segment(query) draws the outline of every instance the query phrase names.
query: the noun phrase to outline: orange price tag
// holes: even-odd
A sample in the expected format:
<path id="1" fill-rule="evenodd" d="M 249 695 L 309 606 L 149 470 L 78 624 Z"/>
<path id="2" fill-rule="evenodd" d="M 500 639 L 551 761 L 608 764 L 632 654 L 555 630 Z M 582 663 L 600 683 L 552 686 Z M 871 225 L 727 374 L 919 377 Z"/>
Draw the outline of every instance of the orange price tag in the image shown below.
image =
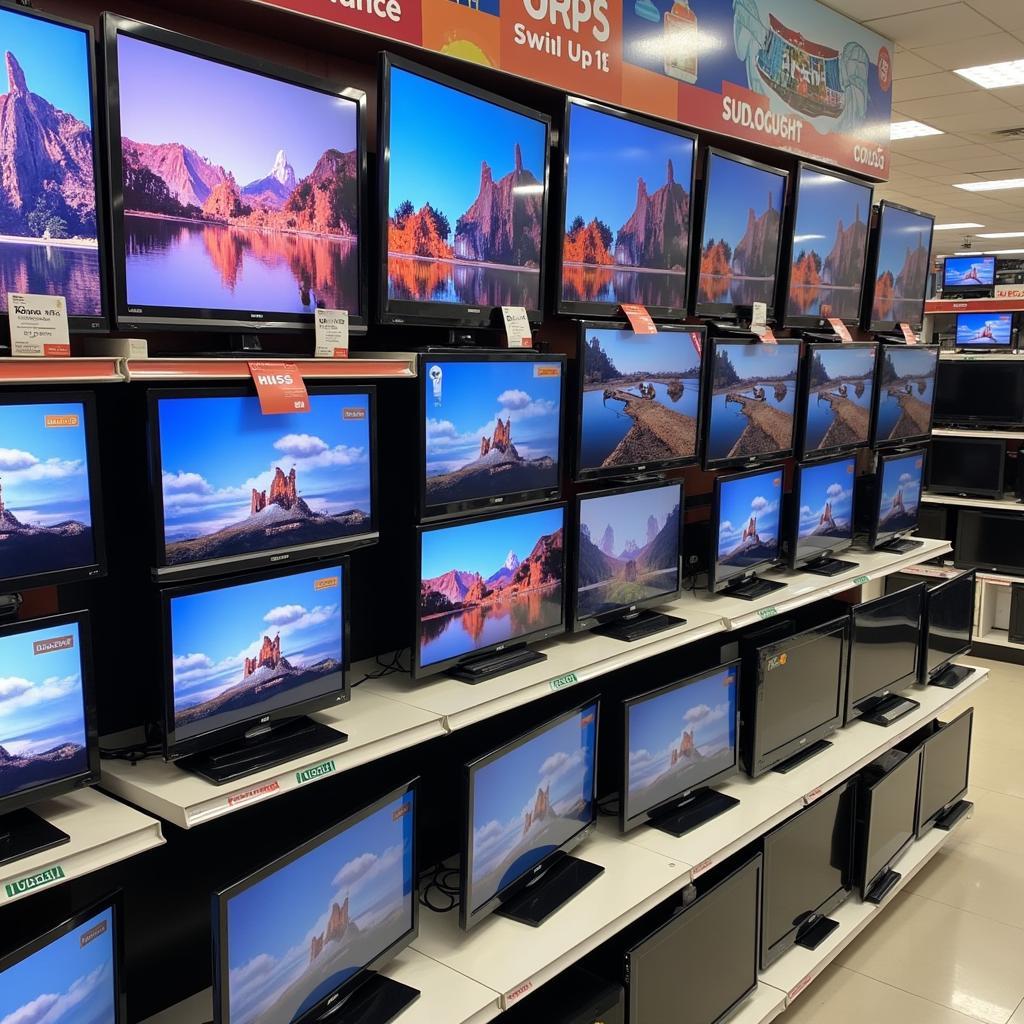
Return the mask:
<path id="1" fill-rule="evenodd" d="M 307 390 L 295 363 L 269 361 L 257 361 L 247 363 L 256 387 L 263 415 L 298 413 L 311 411 Z"/>
<path id="2" fill-rule="evenodd" d="M 635 333 L 640 334 L 657 334 L 657 329 L 645 306 L 638 304 L 622 304 L 621 308 L 629 321 Z"/>
<path id="3" fill-rule="evenodd" d="M 703 334 L 699 331 L 691 331 L 690 334 L 691 342 L 699 359 L 702 355 L 703 339 Z"/>
<path id="4" fill-rule="evenodd" d="M 917 336 L 908 323 L 902 323 L 899 325 L 905 340 L 908 345 L 915 345 L 919 342 Z"/>
<path id="5" fill-rule="evenodd" d="M 751 326 L 751 330 L 759 337 L 761 342 L 767 344 L 777 344 L 777 340 L 771 328 L 766 326 L 760 328 Z"/>
<path id="6" fill-rule="evenodd" d="M 828 318 L 828 322 L 832 327 L 835 332 L 840 338 L 843 343 L 848 343 L 853 341 L 852 336 L 848 328 L 840 318 Z"/>

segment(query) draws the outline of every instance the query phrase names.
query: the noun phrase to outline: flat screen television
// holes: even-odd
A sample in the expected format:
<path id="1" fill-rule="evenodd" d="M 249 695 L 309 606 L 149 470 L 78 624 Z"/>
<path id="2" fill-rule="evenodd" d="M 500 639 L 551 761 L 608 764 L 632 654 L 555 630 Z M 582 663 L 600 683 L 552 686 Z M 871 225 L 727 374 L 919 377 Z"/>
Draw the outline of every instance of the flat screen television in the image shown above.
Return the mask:
<path id="1" fill-rule="evenodd" d="M 716 339 L 710 343 L 704 389 L 704 469 L 710 469 L 767 461 L 790 456 L 794 449 L 795 417 L 800 361 L 800 343 L 795 341 L 772 344 L 739 342 Z"/>
<path id="2" fill-rule="evenodd" d="M 940 367 L 938 346 L 916 346 L 882 345 L 879 352 L 879 365 L 872 433 L 872 446 L 876 448 L 899 446 L 931 437 L 933 407 L 937 413 L 937 373 L 941 374 L 948 363 L 944 361 Z"/>
<path id="3" fill-rule="evenodd" d="M 781 225 L 789 172 L 712 148 L 708 150 L 705 174 L 705 196 L 699 257 L 699 273 L 695 289 L 695 312 L 705 316 L 734 315 L 739 307 L 749 307 L 755 302 L 765 302 L 773 310 L 781 247 Z"/>
<path id="4" fill-rule="evenodd" d="M 381 64 L 377 145 L 379 158 L 379 220 L 382 236 L 379 287 L 379 316 L 384 324 L 436 324 L 475 327 L 497 326 L 501 306 L 524 307 L 531 322 L 539 322 L 543 308 L 548 189 L 550 117 L 405 59 L 384 53 Z"/>
<path id="5" fill-rule="evenodd" d="M 0 244 L 0 317 L 7 320 L 10 293 L 65 296 L 71 333 L 105 331 L 109 327 L 106 280 L 106 197 L 95 138 L 99 124 L 92 30 L 87 26 L 7 2 L 0 4 L 0 36 L 4 41 L 8 87 L 3 103 L 4 134 L 0 144 L 0 160 L 4 169 L 2 187 L 2 240 Z"/>
<path id="6" fill-rule="evenodd" d="M 580 322 L 579 396 L 575 477 L 579 480 L 629 475 L 635 472 L 658 471 L 694 463 L 699 455 L 703 353 L 705 349 L 705 327 L 660 326 L 655 334 L 636 334 L 627 323 Z"/>
<path id="7" fill-rule="evenodd" d="M 876 482 L 876 504 L 871 524 L 869 543 L 872 549 L 886 549 L 901 551 L 909 542 L 903 542 L 902 538 L 916 531 L 924 476 L 924 465 L 927 448 L 879 456 Z"/>
<path id="8" fill-rule="evenodd" d="M 653 317 L 683 317 L 687 311 L 696 136 L 672 124 L 655 121 L 576 97 L 567 98 L 564 129 L 563 228 L 559 263 L 561 280 L 558 311 L 571 316 L 616 316 L 622 303 L 642 303 Z"/>
<path id="9" fill-rule="evenodd" d="M 853 862 L 856 791 L 856 781 L 850 780 L 827 793 L 767 834 L 763 841 L 764 873 L 761 900 L 761 969 L 765 970 L 795 945 L 814 950 L 837 925 L 827 918 L 850 897 L 853 889 Z"/>
<path id="10" fill-rule="evenodd" d="M 420 357 L 421 437 L 420 509 L 424 519 L 498 505 L 506 506 L 559 497 L 565 384 L 565 361 L 559 356 L 540 356 L 530 353 L 427 354 Z"/>
<path id="11" fill-rule="evenodd" d="M 862 322 L 872 331 L 881 332 L 892 331 L 901 323 L 907 323 L 916 328 L 922 324 L 925 297 L 930 266 L 934 216 L 883 199 L 879 205 L 868 263 L 871 274 L 871 286 L 865 289 L 865 313 Z"/>
<path id="12" fill-rule="evenodd" d="M 264 416 L 252 388 L 245 386 L 210 389 L 154 389 L 148 392 L 151 490 L 153 495 L 156 547 L 154 572 L 159 579 L 185 579 L 312 558 L 328 557 L 377 540 L 375 388 L 347 386 L 309 386 L 310 412 Z"/>
<path id="13" fill-rule="evenodd" d="M 346 560 L 274 570 L 218 582 L 163 589 L 160 593 L 162 636 L 159 655 L 163 688 L 160 725 L 165 759 L 177 761 L 214 782 L 224 782 L 345 739 L 338 731 L 305 718 L 310 713 L 344 704 L 350 697 L 348 681 L 349 566 Z"/>
<path id="14" fill-rule="evenodd" d="M 109 13 L 103 17 L 108 114 L 107 137 L 113 212 L 114 288 L 119 329 L 221 329 L 239 332 L 310 330 L 316 308 L 348 310 L 352 327 L 366 326 L 365 258 L 366 122 L 365 93 L 196 39 Z"/>
<path id="15" fill-rule="evenodd" d="M 502 653 L 500 670 L 505 670 L 505 660 L 517 649 L 528 653 L 525 645 L 565 632 L 565 505 L 557 504 L 478 517 L 451 524 L 418 528 L 419 579 L 413 650 L 413 674 L 417 679 L 451 669 L 450 674 L 472 671 L 474 660 L 485 668 L 491 661 L 482 657 L 490 652 Z"/>
<path id="16" fill-rule="evenodd" d="M 716 782 L 723 781 L 738 771 L 740 663 L 736 661 L 693 675 L 624 702 L 625 755 L 623 792 L 620 804 L 620 828 L 625 833 L 646 823 L 674 835 L 681 835 L 739 802 L 710 788 Z"/>
<path id="17" fill-rule="evenodd" d="M 559 906 L 604 870 L 569 855 L 590 833 L 597 821 L 596 764 L 600 704 L 596 699 L 563 714 L 465 765 L 463 775 L 465 826 L 461 856 L 459 919 L 461 928 L 468 931 L 494 912 L 537 926 Z"/>
<path id="18" fill-rule="evenodd" d="M 954 548 L 954 561 L 957 568 L 975 568 L 979 570 L 1016 575 L 1024 575 L 1024 519 L 1017 513 L 1006 514 L 960 507 L 958 511 L 956 538 Z"/>
<path id="19" fill-rule="evenodd" d="M 968 788 L 974 709 L 970 707 L 947 725 L 937 721 L 931 725 L 931 733 L 921 744 L 920 782 L 916 822 L 916 834 L 919 839 L 933 828 L 948 829 L 969 807 L 963 799 Z"/>
<path id="20" fill-rule="evenodd" d="M 9 392 L 0 394 L 0 539 L 0 594 L 99 577 L 106 573 L 98 442 L 94 395 L 85 392 L 23 393 Z"/>
<path id="21" fill-rule="evenodd" d="M 964 294 L 978 292 L 989 291 L 995 284 L 996 257 L 991 255 L 969 255 L 967 256 L 946 256 L 943 262 L 943 292 L 953 290 Z"/>
<path id="22" fill-rule="evenodd" d="M 1003 498 L 1007 442 L 1002 439 L 945 437 L 939 436 L 932 439 L 928 455 L 927 490 L 934 493 L 997 498 Z"/>
<path id="23" fill-rule="evenodd" d="M 370 1019 L 367 1009 L 373 1006 L 380 1020 L 389 1021 L 418 996 L 420 992 L 385 977 L 378 971 L 416 938 L 418 931 L 416 832 L 419 792 L 412 781 L 212 896 L 213 1000 L 215 1024 L 261 1020 L 318 1021 L 345 999 L 341 1020 Z"/>
<path id="24" fill-rule="evenodd" d="M 1018 429 L 1024 426 L 1024 360 L 1005 359 L 969 361 L 943 360 L 939 364 L 935 387 L 935 423 L 947 426 L 958 425 L 995 428 Z"/>
<path id="25" fill-rule="evenodd" d="M 956 315 L 955 336 L 955 348 L 963 351 L 978 350 L 1001 350 L 1010 351 L 1013 347 L 1013 314 L 991 312 L 989 313 L 960 313 Z"/>
<path id="26" fill-rule="evenodd" d="M 835 459 L 805 464 L 799 463 L 795 466 L 790 518 L 789 563 L 791 568 L 830 574 L 853 567 L 855 563 L 841 562 L 833 556 L 853 546 L 854 537 L 854 515 L 856 455 L 845 455 Z"/>
<path id="27" fill-rule="evenodd" d="M 871 438 L 871 415 L 874 407 L 878 346 L 874 343 L 854 343 L 840 344 L 811 342 L 806 345 L 804 371 L 797 405 L 800 410 L 800 459 L 812 459 L 868 446 Z"/>
<path id="28" fill-rule="evenodd" d="M 971 669 L 952 664 L 953 659 L 969 652 L 972 644 L 975 607 L 976 572 L 969 569 L 930 588 L 926 594 L 925 613 L 925 634 L 922 645 L 921 681 L 950 688 L 957 685 L 970 675 Z"/>
<path id="29" fill-rule="evenodd" d="M 873 189 L 869 182 L 801 162 L 795 180 L 795 213 L 784 323 L 789 326 L 816 327 L 824 325 L 829 319 L 840 319 L 850 325 L 859 323 L 865 278 Z"/>

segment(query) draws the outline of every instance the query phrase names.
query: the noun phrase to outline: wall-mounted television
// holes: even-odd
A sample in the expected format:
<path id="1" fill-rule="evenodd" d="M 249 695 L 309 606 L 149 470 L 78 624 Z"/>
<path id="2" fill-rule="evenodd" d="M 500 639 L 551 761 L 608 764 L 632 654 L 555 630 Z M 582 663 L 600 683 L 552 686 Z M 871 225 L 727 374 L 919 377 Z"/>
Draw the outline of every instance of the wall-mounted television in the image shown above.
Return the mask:
<path id="1" fill-rule="evenodd" d="M 995 285 L 996 257 L 991 255 L 969 255 L 967 256 L 945 256 L 943 263 L 943 292 L 954 291 L 965 294 L 988 291 Z"/>
<path id="2" fill-rule="evenodd" d="M 926 595 L 925 614 L 925 634 L 922 644 L 921 682 L 953 689 L 972 673 L 970 668 L 953 664 L 953 659 L 969 652 L 972 644 L 975 608 L 976 572 L 970 569 L 930 587 Z"/>
<path id="3" fill-rule="evenodd" d="M 930 263 L 934 216 L 883 199 L 879 205 L 868 264 L 872 275 L 870 286 L 865 289 L 865 310 L 862 322 L 872 331 L 883 332 L 894 330 L 901 322 L 917 328 L 922 322 Z"/>
<path id="4" fill-rule="evenodd" d="M 939 436 L 932 439 L 928 454 L 927 490 L 933 493 L 986 497 L 1000 499 L 1004 496 L 1007 441 L 999 438 L 968 438 Z"/>
<path id="5" fill-rule="evenodd" d="M 833 575 L 854 567 L 856 563 L 841 561 L 833 556 L 853 546 L 855 532 L 854 519 L 856 456 L 848 455 L 822 462 L 796 465 L 790 509 L 789 562 L 791 568 L 826 575 Z"/>
<path id="6" fill-rule="evenodd" d="M 1012 349 L 1014 340 L 1013 314 L 992 312 L 988 313 L 978 313 L 971 312 L 957 314 L 955 328 L 955 348 L 962 351 L 983 350 L 1008 351 Z"/>
<path id="7" fill-rule="evenodd" d="M 879 448 L 901 446 L 911 442 L 927 440 L 931 434 L 933 411 L 938 412 L 937 396 L 938 392 L 937 373 L 943 373 L 947 360 L 940 366 L 938 346 L 926 346 L 882 345 L 879 350 L 877 392 L 872 432 L 872 447 Z"/>
<path id="8" fill-rule="evenodd" d="M 810 459 L 867 446 L 870 440 L 872 412 L 874 407 L 878 346 L 873 343 L 832 344 L 811 342 L 806 346 L 804 367 L 798 403 L 799 413 L 799 458 Z"/>
<path id="9" fill-rule="evenodd" d="M 901 540 L 916 531 L 921 502 L 926 448 L 879 456 L 876 480 L 876 501 L 869 533 L 869 545 L 873 550 L 886 549 L 902 552 L 916 546 L 916 542 Z"/>
<path id="10" fill-rule="evenodd" d="M 1024 425 L 1024 361 L 1011 358 L 1003 360 L 943 360 L 939 363 L 935 386 L 935 424 L 1019 429 Z"/>

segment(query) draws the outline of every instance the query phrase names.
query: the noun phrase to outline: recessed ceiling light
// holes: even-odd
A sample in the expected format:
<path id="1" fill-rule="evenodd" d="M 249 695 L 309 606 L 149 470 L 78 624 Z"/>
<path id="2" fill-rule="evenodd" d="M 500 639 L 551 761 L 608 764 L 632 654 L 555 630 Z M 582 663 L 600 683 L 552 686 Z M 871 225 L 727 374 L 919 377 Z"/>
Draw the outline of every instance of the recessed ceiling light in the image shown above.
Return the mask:
<path id="1" fill-rule="evenodd" d="M 971 222 L 957 222 L 955 223 L 936 224 L 933 229 L 934 231 L 955 230 L 971 229 L 984 227 L 983 224 Z"/>
<path id="2" fill-rule="evenodd" d="M 942 131 L 913 119 L 899 122 L 893 122 L 890 127 L 890 140 L 896 140 L 944 134 Z"/>
<path id="3" fill-rule="evenodd" d="M 955 73 L 986 89 L 994 89 L 1024 84 L 1024 60 L 1015 60 L 959 69 L 955 69 Z"/>
<path id="4" fill-rule="evenodd" d="M 975 181 L 956 184 L 952 187 L 973 192 L 981 192 L 1024 188 L 1024 178 L 1015 178 L 1013 179 L 991 180 Z"/>
<path id="5" fill-rule="evenodd" d="M 980 238 L 991 239 L 1018 238 L 1024 237 L 1024 231 L 1017 231 L 1013 232 L 1006 232 L 980 233 L 976 236 Z"/>

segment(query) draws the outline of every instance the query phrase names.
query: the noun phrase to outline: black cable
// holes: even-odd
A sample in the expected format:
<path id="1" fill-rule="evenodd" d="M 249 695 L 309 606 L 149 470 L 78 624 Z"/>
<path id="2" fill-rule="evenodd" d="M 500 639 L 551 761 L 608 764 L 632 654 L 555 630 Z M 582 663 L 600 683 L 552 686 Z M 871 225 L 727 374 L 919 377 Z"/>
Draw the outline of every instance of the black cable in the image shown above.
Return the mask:
<path id="1" fill-rule="evenodd" d="M 446 867 L 441 863 L 421 874 L 421 884 L 424 879 L 428 879 L 421 887 L 419 899 L 421 904 L 435 913 L 448 913 L 457 908 L 460 902 L 460 888 L 458 884 L 460 873 L 457 868 Z M 448 902 L 444 905 L 438 905 L 431 901 L 431 894 L 435 891 Z M 456 882 L 448 881 L 451 876 L 455 876 Z"/>
<path id="2" fill-rule="evenodd" d="M 401 663 L 401 655 L 408 650 L 411 654 L 411 648 L 402 648 L 391 653 L 390 660 L 384 661 L 385 655 L 379 655 L 374 658 L 375 662 L 379 667 L 377 671 L 370 671 L 351 684 L 352 689 L 368 680 L 382 678 L 392 674 L 403 673 L 408 674 L 411 670 Z"/>
<path id="3" fill-rule="evenodd" d="M 600 816 L 618 816 L 621 802 L 619 796 L 612 796 L 598 802 L 598 811 Z"/>
<path id="4" fill-rule="evenodd" d="M 133 765 L 161 752 L 162 748 L 159 744 L 151 744 L 140 743 L 117 748 L 100 748 L 101 759 L 110 760 L 124 760 Z"/>

